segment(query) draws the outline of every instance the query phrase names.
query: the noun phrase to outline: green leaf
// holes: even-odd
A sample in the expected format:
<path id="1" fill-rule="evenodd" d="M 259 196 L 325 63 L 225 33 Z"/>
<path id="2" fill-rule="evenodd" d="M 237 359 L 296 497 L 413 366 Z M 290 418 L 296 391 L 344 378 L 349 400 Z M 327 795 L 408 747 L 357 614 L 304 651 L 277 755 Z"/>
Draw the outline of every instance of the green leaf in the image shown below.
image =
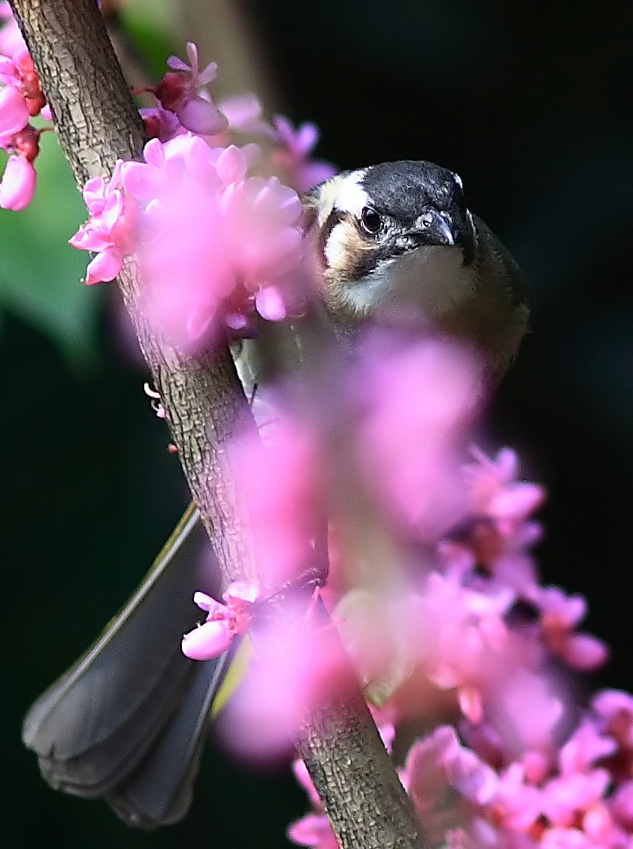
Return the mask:
<path id="1" fill-rule="evenodd" d="M 43 133 L 41 141 L 42 151 L 36 162 L 38 182 L 34 201 L 25 211 L 19 212 L 0 210 L 0 312 L 8 310 L 47 334 L 75 364 L 84 363 L 96 355 L 96 317 L 102 293 L 94 287 L 86 287 L 81 281 L 90 258 L 88 254 L 70 247 L 68 240 L 88 216 L 83 201 L 77 189 L 69 166 L 63 156 L 54 133 Z"/>

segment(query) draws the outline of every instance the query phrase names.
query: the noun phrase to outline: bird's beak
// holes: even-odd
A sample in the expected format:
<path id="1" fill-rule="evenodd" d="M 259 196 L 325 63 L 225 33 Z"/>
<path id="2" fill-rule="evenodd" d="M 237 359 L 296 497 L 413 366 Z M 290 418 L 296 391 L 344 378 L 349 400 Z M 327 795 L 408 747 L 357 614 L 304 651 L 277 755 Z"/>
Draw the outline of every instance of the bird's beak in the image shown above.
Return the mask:
<path id="1" fill-rule="evenodd" d="M 411 234 L 416 241 L 421 245 L 442 245 L 451 246 L 455 245 L 455 236 L 452 224 L 449 217 L 432 207 L 427 207 L 415 222 L 415 226 Z"/>

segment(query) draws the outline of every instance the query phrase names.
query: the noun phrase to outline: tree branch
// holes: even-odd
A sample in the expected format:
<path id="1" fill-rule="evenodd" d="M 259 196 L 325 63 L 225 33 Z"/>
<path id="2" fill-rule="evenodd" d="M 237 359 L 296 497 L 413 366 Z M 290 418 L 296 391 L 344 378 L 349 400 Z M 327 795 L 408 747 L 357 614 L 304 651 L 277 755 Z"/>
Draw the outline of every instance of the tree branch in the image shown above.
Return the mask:
<path id="1" fill-rule="evenodd" d="M 231 357 L 226 349 L 195 359 L 173 348 L 149 327 L 139 307 L 140 280 L 131 262 L 118 277 L 119 287 L 137 333 L 139 343 L 166 408 L 167 418 L 189 486 L 213 541 L 225 584 L 240 577 L 256 578 L 246 529 L 238 525 L 234 507 L 236 498 L 223 448 L 241 428 L 254 427 Z M 13 6 L 38 72 L 56 123 L 61 145 L 80 187 L 91 177 L 109 175 L 118 159 L 139 158 L 145 140 L 143 124 L 136 109 L 94 0 L 16 0 Z"/>
<path id="2" fill-rule="evenodd" d="M 152 376 L 162 396 L 168 420 L 191 491 L 213 541 L 225 584 L 237 578 L 253 578 L 255 573 L 247 529 L 239 525 L 235 506 L 240 494 L 234 488 L 224 452 L 225 445 L 242 429 L 254 427 L 228 349 L 194 358 L 176 350 L 149 328 L 139 307 L 139 278 L 132 263 L 119 276 L 119 285 Z M 11 0 L 54 116 L 62 146 L 80 186 L 90 177 L 110 175 L 117 160 L 139 157 L 144 141 L 143 127 L 111 45 L 95 0 Z M 396 775 L 359 690 L 349 698 L 333 699 L 314 707 L 304 725 L 299 746 L 342 849 L 419 849 L 426 845 L 411 804 Z"/>

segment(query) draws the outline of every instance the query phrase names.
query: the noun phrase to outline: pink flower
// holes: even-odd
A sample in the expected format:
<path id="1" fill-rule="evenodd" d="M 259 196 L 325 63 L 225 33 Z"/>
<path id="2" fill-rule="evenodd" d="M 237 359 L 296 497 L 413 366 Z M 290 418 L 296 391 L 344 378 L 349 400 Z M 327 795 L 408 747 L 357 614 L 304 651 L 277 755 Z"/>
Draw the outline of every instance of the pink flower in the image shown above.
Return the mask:
<path id="1" fill-rule="evenodd" d="M 37 116 L 47 103 L 42 90 L 40 80 L 32 59 L 27 49 L 25 48 L 13 55 L 12 61 L 19 84 L 20 93 L 24 96 L 30 116 Z"/>
<path id="2" fill-rule="evenodd" d="M 460 746 L 451 758 L 447 758 L 445 762 L 446 774 L 451 785 L 465 798 L 480 806 L 489 803 L 497 791 L 498 787 L 498 778 L 493 769 L 482 761 L 469 749 Z"/>
<path id="3" fill-rule="evenodd" d="M 612 814 L 612 808 L 605 802 L 598 802 L 586 812 L 582 819 L 583 829 L 593 847 L 609 847 L 609 849 L 621 849 L 631 845 L 631 834 L 622 829 Z"/>
<path id="4" fill-rule="evenodd" d="M 300 226 L 301 205 L 296 193 L 273 178 L 267 180 L 248 176 L 253 148 L 210 148 L 203 140 L 186 132 L 161 145 L 157 138 L 145 145 L 145 163 L 128 163 L 121 169 L 124 190 L 136 200 L 142 212 L 138 230 L 144 239 L 139 251 L 146 284 L 144 295 L 149 316 L 176 342 L 188 348 L 211 342 L 223 324 L 240 330 L 252 324 L 256 309 L 267 319 L 280 320 L 302 304 L 297 276 L 303 265 L 302 235 Z"/>
<path id="5" fill-rule="evenodd" d="M 6 86 L 13 87 L 19 90 L 21 83 L 21 76 L 17 67 L 9 56 L 0 55 L 0 82 Z"/>
<path id="6" fill-rule="evenodd" d="M 461 745 L 453 728 L 449 726 L 440 726 L 430 734 L 415 743 L 410 750 L 400 776 L 412 799 L 419 818 L 433 845 L 443 845 L 447 833 L 460 829 L 470 830 L 481 807 L 493 797 L 497 784 L 497 776 L 491 768 L 476 757 L 472 752 Z"/>
<path id="7" fill-rule="evenodd" d="M 586 836 L 581 829 L 575 828 L 550 828 L 545 830 L 540 840 L 539 845 L 545 849 L 598 849 Z"/>
<path id="8" fill-rule="evenodd" d="M 568 827 L 574 824 L 579 813 L 587 811 L 602 799 L 608 787 L 610 779 L 609 773 L 603 769 L 595 769 L 585 773 L 574 773 L 554 778 L 544 784 L 542 798 L 543 812 L 554 826 Z"/>
<path id="9" fill-rule="evenodd" d="M 318 131 L 315 125 L 308 123 L 303 123 L 296 131 L 288 119 L 278 114 L 273 120 L 276 140 L 280 143 L 281 149 L 274 154 L 273 161 L 288 181 L 298 192 L 302 193 L 333 176 L 336 172 L 334 166 L 324 161 L 312 160 L 310 156 L 318 140 Z"/>
<path id="10" fill-rule="evenodd" d="M 30 117 L 26 100 L 17 88 L 10 85 L 0 89 L 0 147 L 7 149 L 11 147 L 15 135 L 27 125 Z"/>
<path id="11" fill-rule="evenodd" d="M 311 846 L 317 849 L 339 849 L 339 845 L 333 832 L 327 816 L 323 814 L 308 814 L 289 826 L 287 833 L 288 839 L 301 846 Z"/>
<path id="12" fill-rule="evenodd" d="M 616 741 L 600 732 L 594 720 L 587 716 L 581 722 L 573 734 L 561 749 L 558 755 L 562 774 L 570 774 L 580 772 L 586 772 L 598 762 L 614 753 L 617 748 Z"/>
<path id="13" fill-rule="evenodd" d="M 284 420 L 278 426 L 278 437 L 264 444 L 258 439 L 248 438 L 233 444 L 228 454 L 230 465 L 241 493 L 240 507 L 244 512 L 244 521 L 249 520 L 255 551 L 255 555 L 262 581 L 266 586 L 276 587 L 297 577 L 306 566 L 306 558 L 314 555 L 312 544 L 319 531 L 324 502 L 322 462 L 309 430 Z"/>
<path id="14" fill-rule="evenodd" d="M 293 772 L 298 783 L 305 791 L 308 797 L 312 811 L 290 825 L 287 832 L 288 839 L 300 845 L 320 847 L 318 849 L 338 849 L 338 845 L 320 799 L 303 761 L 298 759 L 292 763 Z M 391 742 L 395 729 L 390 724 L 383 724 L 378 726 L 383 741 L 390 752 L 391 750 Z"/>
<path id="15" fill-rule="evenodd" d="M 304 761 L 300 759 L 293 760 L 292 768 L 295 778 L 299 784 L 307 794 L 310 803 L 315 810 L 319 811 L 323 811 L 321 800 L 311 779 Z"/>
<path id="16" fill-rule="evenodd" d="M 338 844 L 333 833 L 331 826 L 322 806 L 321 801 L 315 789 L 304 762 L 296 759 L 293 763 L 293 771 L 298 782 L 308 795 L 313 812 L 309 813 L 289 826 L 287 835 L 290 840 L 302 846 L 314 846 L 320 849 L 338 849 Z"/>
<path id="17" fill-rule="evenodd" d="M 502 584 L 508 585 L 521 594 L 529 593 L 538 582 L 538 573 L 534 560 L 526 550 L 541 538 L 541 528 L 536 522 L 528 521 L 531 513 L 540 506 L 544 497 L 542 488 L 530 483 L 517 482 L 518 461 L 514 452 L 508 449 L 501 450 L 494 459 L 487 457 L 478 447 L 471 447 L 474 461 L 463 468 L 468 494 L 468 514 L 474 519 L 479 521 L 469 542 L 474 552 L 477 562 Z"/>
<path id="18" fill-rule="evenodd" d="M 506 653 L 504 674 L 493 679 L 485 693 L 487 699 L 486 706 L 486 718 L 497 728 L 504 742 L 504 749 L 514 757 L 521 757 L 527 752 L 549 752 L 557 745 L 556 731 L 558 724 L 564 716 L 568 699 L 563 683 L 558 681 L 554 676 L 548 676 L 540 668 L 533 669 L 525 663 L 521 663 L 520 646 L 510 639 L 510 650 Z"/>
<path id="19" fill-rule="evenodd" d="M 220 110 L 228 121 L 229 129 L 232 131 L 270 136 L 273 129 L 262 118 L 262 107 L 259 99 L 252 94 L 243 94 L 221 100 L 218 104 Z"/>
<path id="20" fill-rule="evenodd" d="M 617 789 L 611 800 L 610 809 L 615 821 L 629 832 L 633 833 L 633 780 L 628 780 Z"/>
<path id="21" fill-rule="evenodd" d="M 463 481 L 457 461 L 456 445 L 459 429 L 471 416 L 478 398 L 477 364 L 462 347 L 444 340 L 423 339 L 411 345 L 399 344 L 391 337 L 373 334 L 365 340 L 357 366 L 351 373 L 349 390 L 352 398 L 358 397 L 358 404 L 363 413 L 355 440 L 354 449 L 359 467 L 370 491 L 381 500 L 390 518 L 408 533 L 413 531 L 424 540 L 436 540 L 464 517 L 466 503 Z"/>
<path id="22" fill-rule="evenodd" d="M 0 4 L 0 20 L 1 24 L 0 31 L 0 54 L 11 57 L 17 52 L 21 50 L 25 50 L 26 46 L 23 39 L 17 22 L 13 16 L 11 8 L 8 0 L 4 0 Z"/>
<path id="23" fill-rule="evenodd" d="M 505 529 L 512 530 L 507 525 L 524 522 L 543 502 L 545 495 L 543 488 L 534 484 L 516 481 L 518 470 L 518 459 L 516 453 L 509 449 L 502 449 L 494 459 L 488 457 L 479 449 L 475 447 L 470 449 L 475 461 L 465 467 L 472 503 L 472 514 L 489 517 L 497 522 Z"/>
<path id="24" fill-rule="evenodd" d="M 609 652 L 605 644 L 597 638 L 587 634 L 578 634 L 573 632 L 574 627 L 585 617 L 587 604 L 584 598 L 578 595 L 569 596 L 557 587 L 532 587 L 527 596 L 540 611 L 541 617 L 540 622 L 544 641 L 552 654 L 560 657 L 575 669 L 592 670 L 603 664 L 607 660 Z"/>
<path id="25" fill-rule="evenodd" d="M 235 636 L 246 633 L 250 625 L 252 607 L 259 594 L 258 588 L 244 582 L 232 582 L 223 595 L 226 604 L 222 604 L 204 593 L 198 592 L 194 594 L 194 601 L 199 607 L 207 612 L 207 618 L 204 624 L 184 635 L 182 642 L 182 652 L 191 659 L 203 661 L 217 657 L 228 649 Z"/>
<path id="26" fill-rule="evenodd" d="M 483 716 L 482 692 L 498 680 L 505 680 L 510 660 L 508 652 L 508 631 L 503 617 L 515 597 L 510 590 L 500 590 L 494 595 L 485 595 L 462 586 L 460 573 L 455 570 L 444 575 L 434 571 L 428 577 L 419 605 L 419 625 L 418 643 L 422 662 L 429 679 L 442 688 L 457 687 L 461 709 L 473 722 L 480 722 Z"/>
<path id="27" fill-rule="evenodd" d="M 151 139 L 156 138 L 163 143 L 171 139 L 180 133 L 184 132 L 184 129 L 177 117 L 174 113 L 163 108 L 161 104 L 157 103 L 156 107 L 144 107 L 138 110 L 144 122 L 148 137 Z"/>
<path id="28" fill-rule="evenodd" d="M 500 773 L 494 792 L 488 802 L 488 807 L 497 822 L 505 828 L 518 831 L 527 832 L 542 813 L 542 801 L 539 789 L 531 785 L 526 779 L 525 769 L 522 764 L 513 763 Z"/>
<path id="29" fill-rule="evenodd" d="M 199 134 L 211 135 L 224 131 L 228 122 L 213 103 L 205 87 L 216 77 L 217 67 L 216 63 L 210 63 L 203 69 L 199 70 L 197 46 L 189 41 L 186 46 L 189 65 L 173 55 L 169 58 L 168 65 L 176 70 L 166 74 L 154 90 L 155 95 L 165 109 L 175 113 L 183 127 Z"/>
<path id="30" fill-rule="evenodd" d="M 633 695 L 617 690 L 602 690 L 595 695 L 591 702 L 591 707 L 596 714 L 598 727 L 602 732 L 612 736 L 616 741 L 621 752 L 619 768 L 627 774 L 633 774 Z"/>
<path id="31" fill-rule="evenodd" d="M 322 704 L 330 698 L 346 699 L 350 687 L 357 686 L 351 676 L 347 661 L 330 626 L 320 627 L 314 621 L 309 600 L 286 599 L 281 610 L 274 608 L 252 633 L 253 658 L 245 679 L 223 711 L 220 730 L 226 743 L 236 754 L 270 760 L 286 757 L 293 747 L 292 739 L 308 709 L 316 703 Z"/>
<path id="32" fill-rule="evenodd" d="M 89 285 L 114 279 L 121 269 L 125 257 L 133 253 L 135 248 L 138 216 L 138 208 L 133 199 L 126 195 L 121 186 L 122 163 L 118 162 L 110 180 L 102 178 L 93 178 L 86 183 L 83 193 L 91 218 L 69 241 L 72 246 L 81 249 L 96 252 L 96 256 L 88 265 L 85 282 Z"/>
<path id="33" fill-rule="evenodd" d="M 198 89 L 213 81 L 217 75 L 217 64 L 213 62 L 209 63 L 201 71 L 199 67 L 197 45 L 192 42 L 187 42 L 186 49 L 189 65 L 176 56 L 171 56 L 167 61 L 168 66 L 176 70 L 182 71 L 186 73 L 190 76 L 191 85 L 194 89 Z"/>
<path id="34" fill-rule="evenodd" d="M 32 164 L 24 158 L 19 156 L 11 156 L 8 160 L 0 186 L 0 207 L 17 211 L 21 211 L 32 201 L 36 184 L 36 173 Z"/>

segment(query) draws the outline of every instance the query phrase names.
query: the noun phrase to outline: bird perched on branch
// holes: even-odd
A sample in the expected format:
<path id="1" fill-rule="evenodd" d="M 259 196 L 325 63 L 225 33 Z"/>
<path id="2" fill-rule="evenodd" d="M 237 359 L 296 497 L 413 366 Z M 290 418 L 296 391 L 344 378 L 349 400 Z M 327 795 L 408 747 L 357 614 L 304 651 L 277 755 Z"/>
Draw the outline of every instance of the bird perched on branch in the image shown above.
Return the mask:
<path id="1" fill-rule="evenodd" d="M 122 818 L 132 825 L 149 828 L 179 820 L 189 807 L 212 704 L 231 660 L 226 655 L 200 664 L 186 659 L 180 649 L 181 635 L 194 627 L 199 615 L 191 600 L 195 590 L 218 591 L 218 578 L 211 554 L 201 559 L 199 550 L 209 546 L 195 507 L 190 507 L 138 590 L 92 646 L 29 710 L 23 725 L 23 742 L 37 755 L 42 775 L 54 787 L 82 797 L 105 798 Z M 514 359 L 528 320 L 525 291 L 517 265 L 488 227 L 468 210 L 459 175 L 428 162 L 403 161 L 382 164 L 340 174 L 314 189 L 304 199 L 307 238 L 314 247 L 321 284 L 318 296 L 336 335 L 353 340 L 355 330 L 372 320 L 401 320 L 468 342 L 480 350 L 488 377 L 496 383 Z M 238 364 L 247 384 L 260 381 L 256 360 Z"/>

